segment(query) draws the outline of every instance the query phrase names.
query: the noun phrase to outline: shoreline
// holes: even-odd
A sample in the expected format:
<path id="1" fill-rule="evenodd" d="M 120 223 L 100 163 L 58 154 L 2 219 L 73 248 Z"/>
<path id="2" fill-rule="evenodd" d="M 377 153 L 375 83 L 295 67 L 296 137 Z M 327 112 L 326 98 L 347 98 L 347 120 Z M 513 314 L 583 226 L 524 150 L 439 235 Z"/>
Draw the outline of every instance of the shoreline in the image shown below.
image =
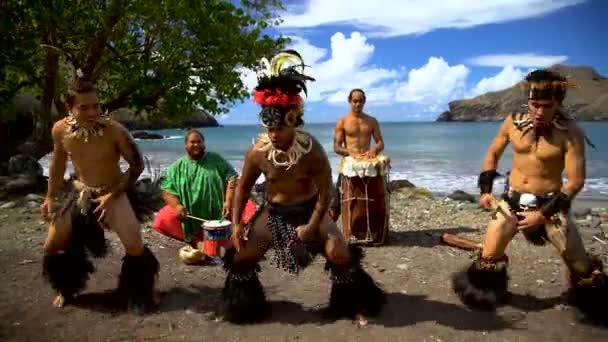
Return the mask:
<path id="1" fill-rule="evenodd" d="M 578 194 L 572 202 L 574 207 L 579 208 L 591 208 L 595 205 L 604 208 L 608 208 L 608 196 L 595 195 L 585 194 Z M 444 192 L 440 191 L 436 192 L 434 191 L 430 191 L 436 199 L 442 198 L 446 198 L 452 192 Z M 468 193 L 474 197 L 477 202 L 479 199 L 479 194 L 474 194 Z M 501 195 L 498 193 L 494 193 L 494 196 L 497 197 Z"/>

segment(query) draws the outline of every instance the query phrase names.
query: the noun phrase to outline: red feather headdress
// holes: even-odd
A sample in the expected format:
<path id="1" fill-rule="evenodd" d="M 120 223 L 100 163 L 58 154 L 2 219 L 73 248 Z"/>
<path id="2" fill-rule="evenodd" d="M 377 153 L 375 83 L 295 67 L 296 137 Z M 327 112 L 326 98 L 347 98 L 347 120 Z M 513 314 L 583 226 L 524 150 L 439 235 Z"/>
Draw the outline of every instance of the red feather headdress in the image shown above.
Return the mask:
<path id="1" fill-rule="evenodd" d="M 302 123 L 301 117 L 303 114 L 303 101 L 300 95 L 301 91 L 307 92 L 306 81 L 314 81 L 314 78 L 303 74 L 304 62 L 300 55 L 295 50 L 286 50 L 274 56 L 270 62 L 264 57 L 260 62 L 260 69 L 258 72 L 258 84 L 254 90 L 253 101 L 257 104 L 261 105 L 262 109 L 259 114 L 262 124 L 266 127 L 273 127 L 282 124 L 290 126 L 296 126 Z"/>

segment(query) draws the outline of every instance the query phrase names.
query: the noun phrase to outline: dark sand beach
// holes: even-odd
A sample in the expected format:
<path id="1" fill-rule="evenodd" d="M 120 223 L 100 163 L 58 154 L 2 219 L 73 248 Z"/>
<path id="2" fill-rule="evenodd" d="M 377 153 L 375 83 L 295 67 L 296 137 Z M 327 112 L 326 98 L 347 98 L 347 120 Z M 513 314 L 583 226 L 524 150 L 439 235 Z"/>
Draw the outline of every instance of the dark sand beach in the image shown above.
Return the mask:
<path id="1" fill-rule="evenodd" d="M 143 229 L 145 239 L 159 258 L 161 265 L 158 287 L 160 302 L 158 311 L 142 318 L 123 311 L 125 305 L 109 292 L 116 286 L 123 250 L 115 234 L 108 231 L 107 236 L 112 242 L 112 254 L 97 262 L 97 271 L 90 280 L 87 288 L 74 305 L 59 309 L 52 307 L 53 293 L 43 281 L 41 274 L 42 245 L 48 224 L 41 220 L 38 211 L 39 198 L 32 196 L 13 200 L 13 207 L 0 209 L 0 340 L 7 341 L 346 341 L 608 341 L 608 329 L 592 326 L 576 321 L 574 310 L 565 304 L 562 294 L 566 287 L 565 269 L 551 246 L 534 247 L 518 235 L 509 247 L 512 301 L 494 313 L 472 311 L 461 305 L 450 289 L 449 275 L 469 263 L 473 253 L 439 244 L 441 233 L 453 233 L 479 240 L 490 215 L 473 203 L 453 201 L 437 195 L 434 200 L 409 188 L 393 192 L 391 199 L 391 230 L 387 246 L 366 248 L 365 267 L 388 293 L 388 304 L 382 314 L 363 329 L 350 320 L 322 321 L 319 311 L 328 301 L 330 283 L 323 269 L 323 259 L 319 258 L 297 278 L 284 273 L 263 261 L 261 278 L 272 306 L 272 314 L 264 322 L 249 326 L 236 326 L 222 321 L 218 309 L 224 273 L 220 266 L 186 266 L 178 260 L 178 249 L 183 245 L 159 235 L 147 225 Z M 599 254 L 608 263 L 608 245 L 601 229 L 608 235 L 608 202 L 601 200 L 577 200 L 574 208 L 585 243 L 590 253 Z M 0 207 L 10 207 L 5 200 Z"/>

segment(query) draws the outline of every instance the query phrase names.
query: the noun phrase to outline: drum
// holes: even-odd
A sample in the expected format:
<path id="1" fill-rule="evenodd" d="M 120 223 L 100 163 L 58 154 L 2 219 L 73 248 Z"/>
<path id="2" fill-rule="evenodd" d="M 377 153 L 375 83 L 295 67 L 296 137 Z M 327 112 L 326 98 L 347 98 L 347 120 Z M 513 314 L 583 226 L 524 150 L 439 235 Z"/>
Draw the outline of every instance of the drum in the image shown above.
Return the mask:
<path id="1" fill-rule="evenodd" d="M 385 243 L 389 228 L 390 196 L 388 188 L 390 169 L 390 158 L 384 155 L 380 155 L 375 158 L 369 159 L 358 159 L 348 156 L 342 159 L 339 170 L 341 176 L 340 189 L 341 215 L 342 232 L 346 240 L 352 243 L 366 243 L 374 245 L 381 245 Z"/>
<path id="2" fill-rule="evenodd" d="M 204 222 L 202 225 L 204 236 L 204 248 L 206 256 L 215 257 L 222 257 L 228 245 L 231 232 L 232 222 L 225 220 L 212 220 Z"/>

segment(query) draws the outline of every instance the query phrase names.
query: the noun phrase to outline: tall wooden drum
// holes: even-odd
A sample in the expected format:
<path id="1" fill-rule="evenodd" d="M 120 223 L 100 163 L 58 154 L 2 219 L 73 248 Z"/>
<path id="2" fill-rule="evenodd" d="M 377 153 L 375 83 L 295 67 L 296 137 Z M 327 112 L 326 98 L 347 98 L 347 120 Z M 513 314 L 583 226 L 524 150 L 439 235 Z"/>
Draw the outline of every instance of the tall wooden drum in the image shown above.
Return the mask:
<path id="1" fill-rule="evenodd" d="M 390 158 L 385 155 L 379 155 L 371 159 L 358 159 L 348 156 L 342 159 L 339 170 L 341 176 L 340 191 L 342 232 L 346 240 L 352 243 L 363 243 L 375 245 L 381 245 L 385 243 L 389 228 L 390 198 L 388 187 L 390 168 Z"/>

